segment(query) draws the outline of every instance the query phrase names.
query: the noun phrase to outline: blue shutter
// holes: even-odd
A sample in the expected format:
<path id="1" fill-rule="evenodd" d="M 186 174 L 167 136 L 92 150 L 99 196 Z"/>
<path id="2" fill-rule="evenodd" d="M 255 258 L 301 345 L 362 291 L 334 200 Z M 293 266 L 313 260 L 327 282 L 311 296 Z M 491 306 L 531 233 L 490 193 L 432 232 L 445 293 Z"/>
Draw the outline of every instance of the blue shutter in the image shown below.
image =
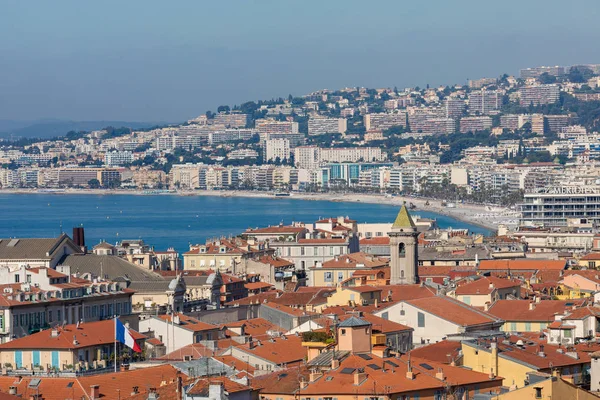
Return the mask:
<path id="1" fill-rule="evenodd" d="M 34 366 L 39 365 L 40 365 L 40 351 L 32 351 L 32 361 Z"/>
<path id="2" fill-rule="evenodd" d="M 19 369 L 20 368 L 22 367 L 22 351 L 18 350 L 19 351 L 15 351 L 15 368 Z"/>
<path id="3" fill-rule="evenodd" d="M 60 368 L 59 367 L 59 352 L 57 351 L 52 351 L 52 357 L 51 361 L 52 367 Z"/>

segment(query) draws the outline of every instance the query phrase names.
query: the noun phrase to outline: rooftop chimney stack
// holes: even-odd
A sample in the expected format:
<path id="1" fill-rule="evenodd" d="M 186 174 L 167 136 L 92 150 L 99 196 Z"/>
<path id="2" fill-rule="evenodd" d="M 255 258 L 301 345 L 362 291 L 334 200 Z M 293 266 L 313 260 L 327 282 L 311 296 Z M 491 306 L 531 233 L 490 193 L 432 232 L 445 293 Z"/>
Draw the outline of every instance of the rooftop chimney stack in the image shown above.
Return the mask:
<path id="1" fill-rule="evenodd" d="M 85 253 L 87 250 L 85 244 L 85 238 L 84 229 L 81 225 L 81 227 L 74 227 L 73 230 L 73 241 L 77 246 L 81 248 L 81 251 Z"/>
<path id="2" fill-rule="evenodd" d="M 99 399 L 100 397 L 99 385 L 91 385 L 90 388 L 90 399 L 93 400 Z"/>

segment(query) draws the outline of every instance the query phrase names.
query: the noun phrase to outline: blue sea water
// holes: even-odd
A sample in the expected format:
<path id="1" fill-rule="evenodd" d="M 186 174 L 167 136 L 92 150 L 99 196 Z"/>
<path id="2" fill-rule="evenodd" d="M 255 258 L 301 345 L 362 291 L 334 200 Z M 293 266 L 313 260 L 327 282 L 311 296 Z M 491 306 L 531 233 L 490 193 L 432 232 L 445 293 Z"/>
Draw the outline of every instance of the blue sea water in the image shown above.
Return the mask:
<path id="1" fill-rule="evenodd" d="M 0 194 L 0 237 L 56 237 L 63 230 L 71 235 L 72 227 L 84 225 L 86 242 L 89 248 L 103 240 L 113 243 L 126 239 L 142 239 L 159 251 L 172 247 L 181 252 L 187 251 L 190 243 L 200 243 L 211 237 L 236 235 L 250 227 L 258 227 L 295 221 L 312 222 L 321 217 L 347 216 L 359 222 L 392 222 L 398 211 L 398 206 L 378 204 L 299 200 L 291 198 L 253 198 L 208 196 L 140 195 L 117 194 L 105 195 L 77 194 Z M 414 214 L 429 218 L 436 218 L 440 227 L 467 228 L 473 232 L 488 234 L 487 230 L 449 217 L 431 212 L 416 210 Z"/>

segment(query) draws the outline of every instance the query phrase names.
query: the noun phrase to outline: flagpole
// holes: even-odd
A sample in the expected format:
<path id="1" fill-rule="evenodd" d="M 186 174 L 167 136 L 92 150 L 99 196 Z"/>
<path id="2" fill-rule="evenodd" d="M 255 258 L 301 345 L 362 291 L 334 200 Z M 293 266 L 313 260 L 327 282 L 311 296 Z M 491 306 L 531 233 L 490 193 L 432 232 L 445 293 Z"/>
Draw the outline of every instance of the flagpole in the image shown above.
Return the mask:
<path id="1" fill-rule="evenodd" d="M 114 320 L 115 331 L 114 344 L 114 371 L 116 374 L 117 370 L 117 317 L 115 317 Z"/>

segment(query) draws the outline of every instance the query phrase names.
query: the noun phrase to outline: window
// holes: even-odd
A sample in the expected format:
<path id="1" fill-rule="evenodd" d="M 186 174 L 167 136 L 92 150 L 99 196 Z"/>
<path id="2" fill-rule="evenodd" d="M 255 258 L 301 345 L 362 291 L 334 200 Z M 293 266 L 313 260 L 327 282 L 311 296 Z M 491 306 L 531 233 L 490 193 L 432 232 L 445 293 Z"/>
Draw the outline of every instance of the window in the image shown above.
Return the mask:
<path id="1" fill-rule="evenodd" d="M 533 389 L 535 389 L 535 398 L 538 399 L 542 398 L 542 389 L 541 387 L 537 387 Z"/>
<path id="2" fill-rule="evenodd" d="M 304 256 L 305 254 L 305 248 L 303 247 L 300 248 L 301 252 L 301 256 Z"/>
<path id="3" fill-rule="evenodd" d="M 417 317 L 418 315 L 418 327 L 423 328 L 425 327 L 425 315 L 423 313 L 419 312 L 418 311 Z"/>
<path id="4" fill-rule="evenodd" d="M 342 271 L 338 271 L 338 282 L 340 282 L 344 280 L 344 273 Z"/>
<path id="5" fill-rule="evenodd" d="M 595 261 L 591 261 L 588 263 L 588 267 L 591 268 L 596 268 L 596 263 Z"/>
<path id="6" fill-rule="evenodd" d="M 400 315 L 403 316 L 405 316 L 405 310 L 403 309 L 400 310 Z"/>
<path id="7" fill-rule="evenodd" d="M 345 336 L 346 333 L 346 329 L 341 329 L 341 335 L 344 336 Z"/>
<path id="8" fill-rule="evenodd" d="M 27 283 L 31 283 L 31 276 L 32 275 L 28 274 L 26 276 L 26 281 Z"/>
<path id="9" fill-rule="evenodd" d="M 314 247 L 314 251 L 313 255 L 316 256 L 318 256 L 318 247 Z"/>
<path id="10" fill-rule="evenodd" d="M 49 310 L 48 313 L 48 321 L 51 322 L 53 321 L 53 315 L 52 310 Z"/>
<path id="11" fill-rule="evenodd" d="M 62 323 L 62 319 L 61 310 L 57 310 L 57 322 Z"/>
<path id="12" fill-rule="evenodd" d="M 384 319 L 387 319 L 385 320 L 389 319 L 389 315 L 388 312 L 384 312 L 381 317 Z"/>
<path id="13" fill-rule="evenodd" d="M 564 332 L 563 336 L 566 338 L 571 338 L 572 336 L 572 330 L 568 329 L 566 330 L 564 330 Z"/>
<path id="14" fill-rule="evenodd" d="M 190 263 L 190 265 L 193 269 L 196 265 L 196 264 L 195 260 L 191 260 Z"/>
<path id="15" fill-rule="evenodd" d="M 463 302 L 468 305 L 472 304 L 471 303 L 471 301 L 470 296 L 463 296 Z"/>
<path id="16" fill-rule="evenodd" d="M 404 257 L 406 252 L 406 248 L 404 243 L 400 243 L 398 247 L 399 251 L 399 255 L 400 257 Z"/>
<path id="17" fill-rule="evenodd" d="M 324 282 L 332 282 L 333 280 L 333 276 L 332 272 L 324 272 Z"/>
<path id="18" fill-rule="evenodd" d="M 15 283 L 19 283 L 20 281 L 20 277 L 17 273 L 17 275 L 15 275 Z"/>
<path id="19" fill-rule="evenodd" d="M 530 332 L 531 332 L 531 322 L 526 322 L 525 325 L 525 331 Z"/>
<path id="20" fill-rule="evenodd" d="M 333 253 L 333 247 L 329 247 L 329 255 L 331 256 L 335 255 Z"/>
<path id="21" fill-rule="evenodd" d="M 510 327 L 510 331 L 512 332 L 516 332 L 517 330 L 516 322 L 511 322 Z"/>

